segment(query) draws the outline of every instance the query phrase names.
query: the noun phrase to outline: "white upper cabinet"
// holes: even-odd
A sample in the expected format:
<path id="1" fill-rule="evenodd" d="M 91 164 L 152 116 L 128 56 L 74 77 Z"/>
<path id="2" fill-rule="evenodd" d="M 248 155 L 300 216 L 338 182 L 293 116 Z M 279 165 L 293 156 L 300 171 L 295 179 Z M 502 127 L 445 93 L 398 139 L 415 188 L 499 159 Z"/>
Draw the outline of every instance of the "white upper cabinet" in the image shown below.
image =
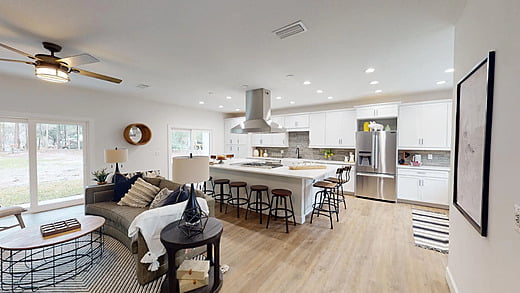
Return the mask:
<path id="1" fill-rule="evenodd" d="M 237 118 L 230 118 L 224 120 L 224 130 L 225 152 L 228 153 L 232 153 L 238 158 L 243 158 L 247 157 L 250 149 L 249 144 L 249 134 L 237 134 L 231 133 L 231 129 L 235 126 L 244 121 L 246 119 L 243 117 L 239 117 Z"/>
<path id="2" fill-rule="evenodd" d="M 285 127 L 285 116 L 271 116 L 272 121 L 276 123 L 281 127 Z"/>
<path id="3" fill-rule="evenodd" d="M 308 128 L 309 128 L 309 114 L 300 114 L 296 115 L 289 115 L 285 116 L 285 128 L 289 129 Z"/>
<path id="4" fill-rule="evenodd" d="M 398 126 L 399 142 L 399 148 L 428 149 L 450 149 L 451 145 L 451 101 L 442 101 L 440 102 L 433 102 L 413 104 L 407 104 L 401 105 L 400 109 Z"/>
<path id="5" fill-rule="evenodd" d="M 341 111 L 332 111 L 326 113 L 326 131 L 325 129 L 326 145 L 327 147 L 331 147 L 344 148 L 355 147 L 356 116 L 356 112 L 353 110 L 343 110 Z"/>
<path id="6" fill-rule="evenodd" d="M 326 143 L 325 131 L 326 129 L 326 113 L 311 113 L 309 116 L 309 147 L 325 147 Z"/>
<path id="7" fill-rule="evenodd" d="M 398 104 L 382 104 L 380 105 L 370 105 L 366 106 L 356 107 L 356 113 L 357 119 L 363 119 L 384 118 L 389 118 L 398 117 L 399 112 L 398 109 Z"/>
<path id="8" fill-rule="evenodd" d="M 252 134 L 251 137 L 251 144 L 252 146 L 263 147 L 288 147 L 288 138 L 287 133 L 258 133 L 256 134 Z"/>

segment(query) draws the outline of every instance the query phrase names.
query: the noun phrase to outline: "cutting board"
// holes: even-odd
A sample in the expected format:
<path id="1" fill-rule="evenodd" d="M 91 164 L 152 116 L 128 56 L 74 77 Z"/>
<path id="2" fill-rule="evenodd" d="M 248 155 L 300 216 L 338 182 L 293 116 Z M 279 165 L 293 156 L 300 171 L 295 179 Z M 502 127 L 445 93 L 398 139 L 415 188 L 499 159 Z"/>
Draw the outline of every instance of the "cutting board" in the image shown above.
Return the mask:
<path id="1" fill-rule="evenodd" d="M 289 169 L 292 170 L 304 170 L 321 169 L 326 169 L 326 166 L 322 165 L 302 165 L 300 166 L 289 166 Z"/>

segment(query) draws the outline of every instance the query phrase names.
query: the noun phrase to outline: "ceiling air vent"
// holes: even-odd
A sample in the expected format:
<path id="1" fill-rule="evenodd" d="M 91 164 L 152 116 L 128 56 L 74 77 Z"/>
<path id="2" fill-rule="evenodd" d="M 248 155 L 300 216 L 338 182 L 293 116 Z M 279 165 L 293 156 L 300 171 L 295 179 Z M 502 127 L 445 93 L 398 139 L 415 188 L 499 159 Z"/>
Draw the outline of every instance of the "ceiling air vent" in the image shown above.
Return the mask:
<path id="1" fill-rule="evenodd" d="M 278 29 L 272 32 L 275 34 L 281 39 L 283 39 L 303 32 L 307 31 L 307 29 L 302 22 L 303 21 L 298 21 L 296 22 L 288 25 Z"/>

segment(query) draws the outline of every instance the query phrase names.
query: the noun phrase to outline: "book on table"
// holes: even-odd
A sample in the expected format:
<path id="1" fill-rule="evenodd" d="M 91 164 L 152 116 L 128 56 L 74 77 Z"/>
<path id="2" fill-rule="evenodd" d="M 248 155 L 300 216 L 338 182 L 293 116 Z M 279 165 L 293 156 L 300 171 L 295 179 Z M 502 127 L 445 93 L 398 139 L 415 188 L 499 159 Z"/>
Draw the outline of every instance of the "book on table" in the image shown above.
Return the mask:
<path id="1" fill-rule="evenodd" d="M 209 276 L 210 262 L 206 260 L 184 260 L 181 264 L 177 270 L 176 275 L 179 282 L 179 287 L 181 293 L 187 292 L 205 286 L 209 284 Z"/>

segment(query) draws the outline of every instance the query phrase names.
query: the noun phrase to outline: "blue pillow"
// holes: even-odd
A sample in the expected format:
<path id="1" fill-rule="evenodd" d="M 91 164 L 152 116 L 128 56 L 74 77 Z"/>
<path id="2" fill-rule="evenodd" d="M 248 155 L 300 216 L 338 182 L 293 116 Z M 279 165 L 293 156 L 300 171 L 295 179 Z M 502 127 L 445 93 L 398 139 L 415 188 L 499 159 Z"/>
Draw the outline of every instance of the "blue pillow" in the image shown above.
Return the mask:
<path id="1" fill-rule="evenodd" d="M 131 187 L 132 183 L 133 185 L 137 179 L 142 177 L 141 173 L 138 174 L 130 178 L 128 178 L 121 174 L 115 174 L 113 180 L 115 184 L 114 189 L 114 194 L 113 201 L 118 203 L 121 199 L 128 191 Z"/>
<path id="2" fill-rule="evenodd" d="M 165 206 L 178 203 L 185 201 L 189 198 L 189 194 L 187 190 L 182 189 L 182 187 L 179 187 L 171 193 L 170 194 L 162 206 Z"/>

